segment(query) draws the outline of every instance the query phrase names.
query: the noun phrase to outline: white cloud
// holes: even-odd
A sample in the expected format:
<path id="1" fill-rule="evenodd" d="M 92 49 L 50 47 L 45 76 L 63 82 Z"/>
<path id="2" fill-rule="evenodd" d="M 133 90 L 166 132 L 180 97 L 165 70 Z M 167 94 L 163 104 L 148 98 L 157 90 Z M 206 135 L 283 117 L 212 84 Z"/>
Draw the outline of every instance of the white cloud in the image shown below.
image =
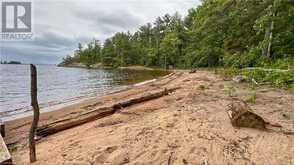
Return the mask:
<path id="1" fill-rule="evenodd" d="M 25 62 L 46 63 L 55 63 L 60 62 L 61 58 L 68 54 L 71 54 L 76 47 L 78 42 L 86 43 L 87 42 L 94 38 L 104 41 L 106 38 L 110 37 L 116 32 L 129 30 L 133 32 L 138 29 L 138 27 L 148 22 L 153 22 L 157 16 L 162 16 L 167 13 L 172 14 L 177 11 L 184 16 L 189 8 L 195 7 L 200 3 L 199 0 L 34 0 L 33 3 L 34 11 L 33 16 L 35 40 L 30 42 L 1 42 L 1 56 L 0 58 L 18 60 L 15 58 L 19 58 Z"/>

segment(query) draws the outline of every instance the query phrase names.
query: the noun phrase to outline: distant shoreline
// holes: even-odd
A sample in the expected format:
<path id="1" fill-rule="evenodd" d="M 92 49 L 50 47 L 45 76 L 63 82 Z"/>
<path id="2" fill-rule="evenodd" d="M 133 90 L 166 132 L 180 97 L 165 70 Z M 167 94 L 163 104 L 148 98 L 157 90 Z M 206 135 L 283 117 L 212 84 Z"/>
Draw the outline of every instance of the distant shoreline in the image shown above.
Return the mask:
<path id="1" fill-rule="evenodd" d="M 164 70 L 159 68 L 154 68 L 143 66 L 137 65 L 122 67 L 116 67 L 118 68 L 107 66 L 103 66 L 99 64 L 96 64 L 88 66 L 82 63 L 73 63 L 71 64 L 62 64 L 56 65 L 59 67 L 72 68 L 76 68 L 93 69 L 114 69 L 131 70 L 146 70 L 150 71 L 157 70 Z"/>

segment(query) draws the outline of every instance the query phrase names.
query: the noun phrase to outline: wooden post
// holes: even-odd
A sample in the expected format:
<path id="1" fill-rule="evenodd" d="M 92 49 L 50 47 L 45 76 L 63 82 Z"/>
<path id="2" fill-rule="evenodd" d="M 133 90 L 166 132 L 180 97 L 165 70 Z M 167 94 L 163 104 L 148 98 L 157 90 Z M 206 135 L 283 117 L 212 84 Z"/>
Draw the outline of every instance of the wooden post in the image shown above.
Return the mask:
<path id="1" fill-rule="evenodd" d="M 2 123 L 1 119 L 0 122 L 0 132 L 3 138 L 4 136 L 5 138 L 5 127 L 4 123 Z"/>
<path id="2" fill-rule="evenodd" d="M 29 139 L 30 158 L 30 160 L 31 164 L 32 163 L 36 161 L 36 157 L 35 140 L 35 131 L 37 128 L 39 120 L 39 113 L 40 115 L 39 109 L 37 97 L 37 73 L 35 65 L 31 64 L 30 66 L 31 72 L 31 105 L 33 108 L 33 120 L 32 125 L 30 130 Z"/>

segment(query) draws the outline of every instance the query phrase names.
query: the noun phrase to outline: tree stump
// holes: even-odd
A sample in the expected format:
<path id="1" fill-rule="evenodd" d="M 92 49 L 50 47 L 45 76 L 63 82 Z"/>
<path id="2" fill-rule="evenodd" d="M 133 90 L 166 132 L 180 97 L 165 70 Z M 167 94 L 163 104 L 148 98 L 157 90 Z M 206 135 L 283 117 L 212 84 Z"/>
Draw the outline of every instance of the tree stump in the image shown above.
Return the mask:
<path id="1" fill-rule="evenodd" d="M 235 101 L 228 105 L 228 108 L 227 112 L 231 121 L 232 125 L 236 127 L 243 127 L 261 129 L 266 129 L 267 122 L 266 124 L 266 122 L 263 118 L 256 114 L 252 112 L 251 108 L 243 101 Z"/>

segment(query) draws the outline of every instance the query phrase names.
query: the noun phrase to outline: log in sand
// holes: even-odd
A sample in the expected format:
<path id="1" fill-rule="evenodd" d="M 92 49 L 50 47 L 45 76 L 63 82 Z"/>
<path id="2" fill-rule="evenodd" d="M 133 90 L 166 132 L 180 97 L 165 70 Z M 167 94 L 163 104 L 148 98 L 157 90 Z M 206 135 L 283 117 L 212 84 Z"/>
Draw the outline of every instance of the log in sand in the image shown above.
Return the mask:
<path id="1" fill-rule="evenodd" d="M 237 100 L 239 101 L 235 101 L 230 104 L 229 104 L 227 112 L 233 126 L 238 127 L 244 127 L 262 129 L 266 129 L 267 122 L 261 117 L 258 115 L 252 112 L 251 108 L 243 101 Z"/>
<path id="2" fill-rule="evenodd" d="M 173 92 L 180 88 L 176 88 L 164 89 L 158 90 L 154 92 L 150 92 L 142 95 L 138 97 L 129 99 L 121 102 L 116 103 L 110 106 L 100 108 L 78 114 L 74 116 L 49 123 L 38 128 L 36 132 L 36 135 L 40 137 L 45 137 L 70 128 L 89 122 L 109 116 L 113 114 L 119 110 L 133 105 L 151 100 L 159 98 Z"/>

